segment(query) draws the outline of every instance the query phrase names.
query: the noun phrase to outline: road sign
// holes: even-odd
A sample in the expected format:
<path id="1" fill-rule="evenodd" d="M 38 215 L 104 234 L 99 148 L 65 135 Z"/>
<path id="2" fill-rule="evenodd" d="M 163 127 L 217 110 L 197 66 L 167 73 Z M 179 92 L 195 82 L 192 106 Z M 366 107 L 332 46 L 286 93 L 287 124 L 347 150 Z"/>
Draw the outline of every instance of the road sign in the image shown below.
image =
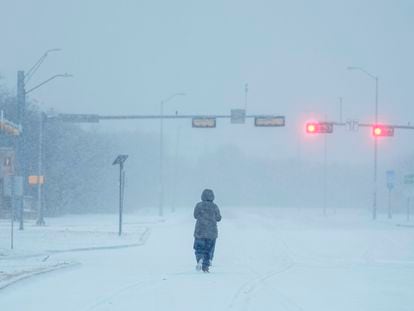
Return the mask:
<path id="1" fill-rule="evenodd" d="M 195 128 L 215 128 L 216 126 L 216 118 L 210 117 L 196 117 L 192 119 L 192 127 Z"/>
<path id="2" fill-rule="evenodd" d="M 232 109 L 231 112 L 231 123 L 234 124 L 244 124 L 245 122 L 246 111 L 243 109 Z"/>
<path id="3" fill-rule="evenodd" d="M 44 184 L 44 176 L 30 175 L 32 176 L 28 176 L 28 181 L 29 185 L 35 185 L 42 184 L 40 185 Z"/>
<path id="4" fill-rule="evenodd" d="M 306 124 L 306 132 L 309 134 L 328 134 L 333 133 L 333 123 L 325 122 L 312 122 Z"/>
<path id="5" fill-rule="evenodd" d="M 414 174 L 408 174 L 404 176 L 404 184 L 407 185 L 414 185 Z"/>
<path id="6" fill-rule="evenodd" d="M 388 191 L 389 189 L 390 191 L 395 188 L 396 176 L 395 171 L 391 170 L 390 170 L 386 172 L 386 179 Z"/>
<path id="7" fill-rule="evenodd" d="M 255 117 L 255 126 L 258 127 L 281 127 L 285 126 L 285 117 L 283 116 L 258 116 L 260 117 Z"/>
<path id="8" fill-rule="evenodd" d="M 357 132 L 359 129 L 359 121 L 355 120 L 347 120 L 346 125 L 347 123 L 347 129 L 350 131 Z"/>

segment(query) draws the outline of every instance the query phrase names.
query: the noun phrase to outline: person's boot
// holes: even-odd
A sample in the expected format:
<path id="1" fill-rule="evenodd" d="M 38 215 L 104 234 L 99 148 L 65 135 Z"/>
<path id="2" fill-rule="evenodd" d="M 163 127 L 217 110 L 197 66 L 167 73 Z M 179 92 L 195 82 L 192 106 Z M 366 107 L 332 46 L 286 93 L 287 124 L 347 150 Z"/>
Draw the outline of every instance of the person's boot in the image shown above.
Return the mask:
<path id="1" fill-rule="evenodd" d="M 207 266 L 202 266 L 202 271 L 205 273 L 209 273 L 209 267 Z"/>
<path id="2" fill-rule="evenodd" d="M 196 271 L 200 271 L 202 269 L 203 259 L 202 258 L 198 260 L 196 267 Z"/>

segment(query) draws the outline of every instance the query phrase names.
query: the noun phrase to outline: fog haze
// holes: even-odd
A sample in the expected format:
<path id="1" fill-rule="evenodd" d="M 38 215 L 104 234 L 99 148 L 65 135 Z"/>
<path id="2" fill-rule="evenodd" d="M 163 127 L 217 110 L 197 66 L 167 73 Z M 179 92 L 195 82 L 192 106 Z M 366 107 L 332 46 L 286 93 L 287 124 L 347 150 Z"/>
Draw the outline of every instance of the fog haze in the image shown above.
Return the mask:
<path id="1" fill-rule="evenodd" d="M 61 52 L 51 53 L 30 84 L 34 85 L 54 74 L 67 72 L 73 74 L 74 78 L 57 80 L 31 94 L 29 98 L 43 109 L 71 113 L 96 113 L 104 115 L 159 114 L 160 101 L 177 92 L 185 92 L 186 96 L 176 98 L 165 105 L 165 114 L 228 114 L 231 108 L 244 108 L 244 87 L 248 83 L 247 112 L 251 114 L 277 114 L 286 116 L 287 124 L 285 128 L 266 129 L 254 128 L 250 121 L 243 125 L 231 125 L 228 120 L 219 120 L 215 130 L 192 129 L 189 121 L 165 121 L 165 150 L 172 166 L 177 155 L 182 161 L 195 165 L 202 159 L 210 163 L 206 156 L 228 149 L 252 159 L 282 163 L 312 163 L 319 166 L 323 160 L 323 137 L 308 137 L 302 128 L 307 120 L 339 120 L 339 98 L 343 98 L 343 119 L 354 119 L 364 122 L 374 122 L 374 81 L 360 72 L 347 70 L 347 66 L 360 66 L 379 78 L 379 104 L 380 120 L 387 123 L 406 124 L 413 121 L 413 94 L 411 90 L 414 46 L 410 39 L 414 24 L 413 14 L 414 4 L 410 1 L 292 1 L 288 2 L 262 1 L 211 1 L 204 3 L 189 1 L 40 1 L 1 1 L 0 30 L 2 41 L 0 71 L 4 82 L 14 93 L 17 69 L 27 70 L 48 48 L 62 48 Z M 334 166 L 351 167 L 365 180 L 348 178 L 346 183 L 365 184 L 369 200 L 372 175 L 372 139 L 368 129 L 362 129 L 356 134 L 339 127 L 328 139 L 328 162 Z M 127 133 L 131 168 L 143 165 L 139 154 L 148 147 L 154 152 L 147 160 L 157 167 L 157 144 L 160 121 L 107 121 L 84 128 L 106 133 Z M 380 141 L 380 178 L 384 178 L 385 170 L 398 167 L 413 151 L 411 131 L 397 131 L 396 137 Z M 153 146 L 134 145 L 134 132 L 145 133 L 153 142 Z M 216 171 L 212 169 L 210 178 L 197 185 L 214 184 Z M 303 173 L 302 179 L 311 180 L 314 176 Z M 269 188 L 281 187 L 282 179 Z M 139 179 L 137 174 L 128 179 Z"/>

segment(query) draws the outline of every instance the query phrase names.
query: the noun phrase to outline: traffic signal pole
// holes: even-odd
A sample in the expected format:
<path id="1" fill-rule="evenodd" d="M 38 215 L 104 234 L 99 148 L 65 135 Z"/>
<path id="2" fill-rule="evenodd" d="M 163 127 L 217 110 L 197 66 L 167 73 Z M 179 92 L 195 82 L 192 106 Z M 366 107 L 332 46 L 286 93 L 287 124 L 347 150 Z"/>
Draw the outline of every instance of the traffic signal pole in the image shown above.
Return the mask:
<path id="1" fill-rule="evenodd" d="M 327 135 L 324 135 L 324 156 L 323 175 L 323 213 L 326 217 L 327 211 Z"/>
<path id="2" fill-rule="evenodd" d="M 377 179 L 378 171 L 378 137 L 374 135 L 374 188 L 372 213 L 373 220 L 376 220 L 377 216 L 377 193 L 378 183 Z M 377 126 L 378 122 L 378 84 L 379 80 L 377 76 L 375 76 L 375 123 Z"/>

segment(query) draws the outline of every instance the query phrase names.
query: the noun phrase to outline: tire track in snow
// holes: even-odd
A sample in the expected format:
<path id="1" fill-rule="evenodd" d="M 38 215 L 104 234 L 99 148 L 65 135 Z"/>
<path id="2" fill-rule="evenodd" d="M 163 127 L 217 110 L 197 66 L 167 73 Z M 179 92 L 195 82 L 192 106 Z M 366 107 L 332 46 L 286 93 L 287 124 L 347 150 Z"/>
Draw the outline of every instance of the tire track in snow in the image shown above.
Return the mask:
<path id="1" fill-rule="evenodd" d="M 148 280 L 144 281 L 141 281 L 132 283 L 119 288 L 111 293 L 100 298 L 96 301 L 92 303 L 88 306 L 84 308 L 81 309 L 84 311 L 88 311 L 99 310 L 98 308 L 102 307 L 111 303 L 111 301 L 128 292 L 128 291 L 137 290 L 143 290 L 148 288 L 149 287 L 162 282 L 162 280 Z"/>
<path id="2" fill-rule="evenodd" d="M 295 265 L 294 261 L 290 261 L 286 266 L 281 268 L 282 269 L 273 270 L 261 275 L 260 274 L 241 285 L 236 292 L 231 300 L 228 308 L 233 311 L 242 302 L 241 309 L 244 310 L 248 310 L 249 308 L 252 297 L 257 290 L 262 286 L 264 282 L 275 277 L 292 269 Z M 284 310 L 291 311 L 299 311 L 303 310 L 302 308 L 292 301 L 277 291 L 272 289 L 273 293 L 277 295 Z"/>
<path id="3" fill-rule="evenodd" d="M 229 305 L 228 309 L 232 310 L 237 309 L 247 311 L 250 307 L 250 303 L 254 295 L 260 287 L 262 287 L 266 281 L 276 277 L 281 274 L 285 273 L 294 268 L 296 261 L 292 255 L 290 247 L 283 238 L 281 232 L 272 225 L 274 224 L 269 224 L 268 219 L 264 219 L 261 217 L 257 217 L 257 219 L 277 233 L 279 237 L 279 243 L 273 246 L 272 251 L 276 253 L 283 253 L 284 257 L 284 266 L 279 269 L 269 271 L 263 274 L 260 273 L 253 270 L 252 267 L 248 267 L 256 276 L 241 285 L 233 296 Z M 283 310 L 290 311 L 303 311 L 304 309 L 292 300 L 281 293 L 272 287 L 272 295 L 276 297 Z"/>

